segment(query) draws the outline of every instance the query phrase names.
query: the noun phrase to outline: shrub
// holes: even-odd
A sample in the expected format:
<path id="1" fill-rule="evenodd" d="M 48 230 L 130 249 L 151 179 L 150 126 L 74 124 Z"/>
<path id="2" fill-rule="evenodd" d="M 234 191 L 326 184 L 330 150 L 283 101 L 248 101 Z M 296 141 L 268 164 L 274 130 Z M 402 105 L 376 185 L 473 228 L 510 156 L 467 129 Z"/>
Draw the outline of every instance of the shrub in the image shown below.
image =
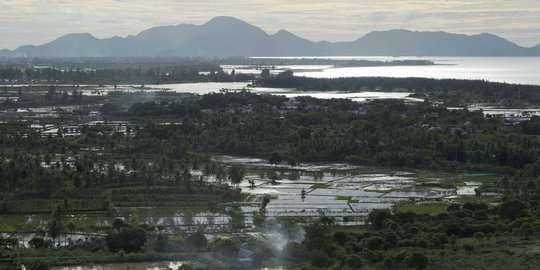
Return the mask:
<path id="1" fill-rule="evenodd" d="M 30 247 L 38 249 L 43 248 L 51 248 L 53 245 L 51 241 L 38 237 L 33 237 L 28 243 Z"/>
<path id="2" fill-rule="evenodd" d="M 463 247 L 464 250 L 469 252 L 474 250 L 474 246 L 470 244 L 464 244 Z"/>
<path id="3" fill-rule="evenodd" d="M 330 263 L 330 259 L 326 253 L 322 251 L 318 250 L 313 250 L 315 251 L 312 251 L 310 256 L 312 265 L 318 267 L 327 267 Z"/>
<path id="4" fill-rule="evenodd" d="M 201 231 L 197 231 L 188 237 L 187 240 L 189 246 L 197 250 L 201 250 L 207 247 L 208 243 L 208 241 L 206 237 Z"/>
<path id="5" fill-rule="evenodd" d="M 531 223 L 527 222 L 523 222 L 525 223 L 522 223 L 519 229 L 519 233 L 524 236 L 529 236 L 534 233 L 534 229 Z"/>
<path id="6" fill-rule="evenodd" d="M 499 208 L 499 216 L 502 218 L 510 220 L 514 220 L 518 218 L 523 217 L 527 215 L 526 211 L 526 207 L 525 203 L 519 200 L 509 200 L 511 201 L 506 201 L 501 204 Z"/>
<path id="7" fill-rule="evenodd" d="M 117 252 L 121 250 L 125 251 L 127 253 L 136 252 L 140 251 L 144 244 L 146 243 L 147 239 L 146 231 L 139 227 L 131 227 L 129 228 L 125 228 L 118 232 L 114 232 L 107 235 L 106 239 L 107 245 L 111 252 Z"/>
<path id="8" fill-rule="evenodd" d="M 352 269 L 358 269 L 362 268 L 363 264 L 363 261 L 361 257 L 357 255 L 353 254 L 353 255 L 347 257 L 346 260 L 346 265 L 350 267 Z"/>
<path id="9" fill-rule="evenodd" d="M 485 234 L 482 232 L 477 232 L 473 234 L 473 237 L 478 241 L 480 241 L 484 239 L 485 238 Z"/>
<path id="10" fill-rule="evenodd" d="M 236 257 L 240 249 L 240 245 L 239 241 L 232 239 L 219 239 L 213 243 L 214 249 L 216 251 L 220 253 L 225 256 L 232 257 Z"/>
<path id="11" fill-rule="evenodd" d="M 384 242 L 382 238 L 377 236 L 372 236 L 374 237 L 370 237 L 364 240 L 364 244 L 368 249 L 375 250 L 382 249 L 384 246 Z"/>
<path id="12" fill-rule="evenodd" d="M 429 262 L 429 258 L 423 253 L 419 252 L 413 252 L 407 259 L 407 266 L 411 268 L 422 270 L 426 268 Z"/>
<path id="13" fill-rule="evenodd" d="M 385 209 L 374 209 L 369 213 L 368 217 L 368 221 L 374 228 L 378 230 L 383 228 L 384 226 L 384 222 L 389 219 L 393 219 L 393 216 L 390 211 L 391 210 Z"/>
<path id="14" fill-rule="evenodd" d="M 27 264 L 26 267 L 27 270 L 48 270 L 50 269 L 49 265 L 44 262 L 40 260 L 36 261 L 34 261 Z"/>
<path id="15" fill-rule="evenodd" d="M 443 233 L 435 233 L 431 236 L 430 241 L 430 246 L 437 248 L 444 248 L 444 245 L 448 243 L 449 240 L 447 235 Z"/>
<path id="16" fill-rule="evenodd" d="M 168 245 L 169 239 L 167 235 L 159 234 L 156 239 L 154 247 L 154 250 L 158 252 L 164 252 L 168 250 Z"/>

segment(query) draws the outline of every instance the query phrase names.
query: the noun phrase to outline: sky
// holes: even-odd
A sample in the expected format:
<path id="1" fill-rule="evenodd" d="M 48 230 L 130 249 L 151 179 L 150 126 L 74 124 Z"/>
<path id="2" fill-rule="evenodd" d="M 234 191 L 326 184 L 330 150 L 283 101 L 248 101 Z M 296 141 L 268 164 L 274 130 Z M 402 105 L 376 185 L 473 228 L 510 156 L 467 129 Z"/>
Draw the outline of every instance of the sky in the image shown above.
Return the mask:
<path id="1" fill-rule="evenodd" d="M 150 27 L 185 23 L 202 24 L 216 16 L 233 16 L 255 25 L 272 34 L 281 29 L 286 29 L 302 37 L 316 41 L 324 40 L 333 41 L 349 41 L 354 40 L 373 30 L 407 29 L 421 31 L 443 31 L 466 34 L 493 33 L 523 46 L 531 47 L 540 43 L 540 0 L 226 0 L 199 0 L 195 1 L 175 0 L 0 0 L 0 48 L 14 49 L 19 46 L 29 44 L 37 45 L 49 42 L 67 33 L 90 33 L 99 38 L 134 35 Z"/>

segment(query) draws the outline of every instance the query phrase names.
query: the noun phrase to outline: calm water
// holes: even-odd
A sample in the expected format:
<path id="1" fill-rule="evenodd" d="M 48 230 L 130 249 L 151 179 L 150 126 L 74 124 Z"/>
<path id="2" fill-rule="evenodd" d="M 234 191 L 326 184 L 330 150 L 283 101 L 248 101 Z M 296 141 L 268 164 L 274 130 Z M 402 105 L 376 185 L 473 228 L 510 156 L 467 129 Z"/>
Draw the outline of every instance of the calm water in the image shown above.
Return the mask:
<path id="1" fill-rule="evenodd" d="M 409 66 L 375 67 L 333 68 L 329 68 L 318 71 L 297 72 L 296 76 L 302 76 L 320 78 L 355 77 L 418 77 L 442 79 L 478 79 L 499 82 L 540 85 L 540 57 L 316 57 L 326 59 L 339 59 L 343 60 L 347 59 L 370 60 L 384 61 L 403 60 L 432 60 L 438 65 L 430 66 Z"/>

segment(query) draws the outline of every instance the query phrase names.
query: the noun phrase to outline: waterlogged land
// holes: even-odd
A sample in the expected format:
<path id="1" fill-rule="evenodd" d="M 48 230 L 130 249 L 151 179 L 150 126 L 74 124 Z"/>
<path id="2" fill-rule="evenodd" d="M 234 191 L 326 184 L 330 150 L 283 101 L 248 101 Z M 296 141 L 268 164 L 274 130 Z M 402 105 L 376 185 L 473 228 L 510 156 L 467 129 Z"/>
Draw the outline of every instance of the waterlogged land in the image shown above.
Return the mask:
<path id="1" fill-rule="evenodd" d="M 0 118 L 0 269 L 16 269 L 23 263 L 29 270 L 77 265 L 68 269 L 154 269 L 169 266 L 182 269 L 219 269 L 267 266 L 271 269 L 301 269 L 307 267 L 346 269 L 401 269 L 504 268 L 509 269 L 537 267 L 538 189 L 537 158 L 540 154 L 539 123 L 533 109 L 521 113 L 521 109 L 537 106 L 536 87 L 481 82 L 375 78 L 326 80 L 293 77 L 291 73 L 270 74 L 257 75 L 250 82 L 227 73 L 219 82 L 173 84 L 127 83 L 97 85 L 49 84 L 1 87 Z M 219 76 L 203 73 L 195 76 Z M 465 254 L 476 259 L 466 261 Z"/>

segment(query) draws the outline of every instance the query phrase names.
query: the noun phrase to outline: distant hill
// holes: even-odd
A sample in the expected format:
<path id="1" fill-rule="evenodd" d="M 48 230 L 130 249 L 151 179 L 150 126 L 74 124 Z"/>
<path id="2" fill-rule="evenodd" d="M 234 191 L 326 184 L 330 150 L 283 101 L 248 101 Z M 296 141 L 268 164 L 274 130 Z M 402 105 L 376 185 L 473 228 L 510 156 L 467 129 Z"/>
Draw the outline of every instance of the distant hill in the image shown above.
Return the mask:
<path id="1" fill-rule="evenodd" d="M 536 55 L 540 55 L 540 44 L 538 44 L 538 45 L 530 49 L 532 50 L 537 53 L 536 54 Z"/>
<path id="2" fill-rule="evenodd" d="M 5 49 L 1 50 L 0 51 L 0 57 L 5 57 L 11 54 L 11 52 L 9 50 Z"/>
<path id="3" fill-rule="evenodd" d="M 352 52 L 354 56 L 360 53 L 367 55 L 385 55 L 428 56 L 526 56 L 532 54 L 531 49 L 521 47 L 500 37 L 491 34 L 469 35 L 452 34 L 444 32 L 417 32 L 405 30 L 391 30 L 385 31 L 372 32 L 353 42 L 336 43 L 337 50 Z"/>
<path id="4" fill-rule="evenodd" d="M 532 48 L 525 48 L 502 38 L 491 34 L 469 35 L 452 34 L 444 32 L 417 32 L 406 30 L 396 30 L 371 32 L 357 40 L 350 42 L 314 42 L 297 36 L 285 30 L 270 35 L 257 27 L 232 17 L 217 17 L 202 25 L 184 24 L 151 28 L 136 35 L 124 38 L 118 37 L 99 39 L 87 33 L 66 35 L 46 44 L 38 46 L 23 46 L 12 51 L 4 50 L 0 51 L 0 56 L 10 57 L 176 57 L 219 56 L 294 56 L 353 55 L 410 56 L 540 56 L 540 45 Z"/>

